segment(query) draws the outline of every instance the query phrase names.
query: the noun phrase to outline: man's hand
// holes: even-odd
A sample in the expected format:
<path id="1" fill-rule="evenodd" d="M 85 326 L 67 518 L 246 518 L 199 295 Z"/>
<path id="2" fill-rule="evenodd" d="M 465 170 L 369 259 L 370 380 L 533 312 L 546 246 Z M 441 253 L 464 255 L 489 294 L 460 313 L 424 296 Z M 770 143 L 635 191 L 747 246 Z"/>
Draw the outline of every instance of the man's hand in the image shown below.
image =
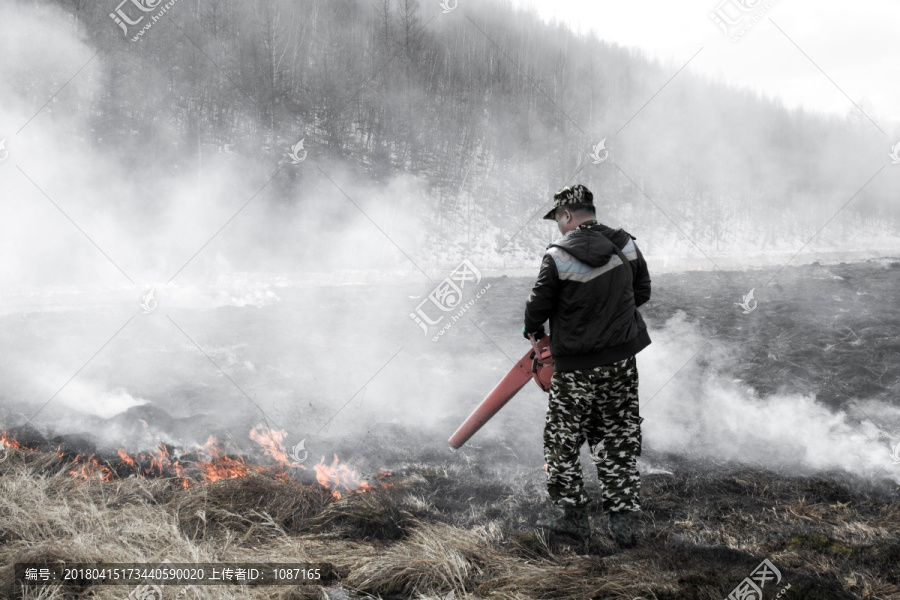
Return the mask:
<path id="1" fill-rule="evenodd" d="M 530 339 L 528 335 L 533 335 L 535 340 L 539 340 L 544 337 L 545 333 L 543 326 L 538 331 L 534 332 L 527 332 L 524 327 L 522 331 L 524 339 Z"/>

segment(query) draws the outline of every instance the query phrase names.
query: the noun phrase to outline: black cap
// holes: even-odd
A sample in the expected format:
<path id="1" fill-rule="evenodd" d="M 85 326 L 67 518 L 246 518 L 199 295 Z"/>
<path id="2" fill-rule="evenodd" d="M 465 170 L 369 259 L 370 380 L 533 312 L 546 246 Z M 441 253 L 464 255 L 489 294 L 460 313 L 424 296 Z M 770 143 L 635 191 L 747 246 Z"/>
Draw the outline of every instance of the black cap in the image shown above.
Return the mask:
<path id="1" fill-rule="evenodd" d="M 593 194 L 588 188 L 580 184 L 569 187 L 565 187 L 555 193 L 553 206 L 549 212 L 542 218 L 546 220 L 555 220 L 555 212 L 557 208 L 567 205 L 593 205 Z"/>

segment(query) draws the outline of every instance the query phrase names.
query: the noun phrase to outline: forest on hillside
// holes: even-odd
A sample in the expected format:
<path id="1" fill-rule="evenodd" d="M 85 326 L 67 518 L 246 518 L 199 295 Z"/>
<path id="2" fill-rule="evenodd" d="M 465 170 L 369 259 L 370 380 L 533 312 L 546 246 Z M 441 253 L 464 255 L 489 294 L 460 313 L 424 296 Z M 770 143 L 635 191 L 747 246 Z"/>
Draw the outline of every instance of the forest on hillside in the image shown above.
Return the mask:
<path id="1" fill-rule="evenodd" d="M 533 255 L 548 239 L 538 215 L 557 188 L 578 181 L 594 189 L 602 220 L 630 229 L 650 252 L 696 243 L 707 253 L 798 248 L 847 204 L 819 241 L 836 249 L 869 238 L 898 240 L 898 176 L 886 159 L 896 128 L 883 132 L 850 104 L 847 115 L 828 117 L 786 108 L 778 101 L 691 74 L 684 62 L 665 64 L 650 60 L 640 52 L 576 33 L 514 8 L 508 0 L 459 1 L 457 9 L 444 13 L 438 1 L 396 0 L 178 0 L 137 42 L 111 19 L 114 3 L 83 0 L 29 0 L 18 3 L 22 10 L 65 11 L 73 30 L 100 53 L 101 76 L 95 91 L 67 101 L 91 123 L 84 143 L 91 149 L 113 148 L 125 164 L 183 174 L 199 170 L 211 155 L 228 155 L 237 169 L 245 157 L 264 158 L 276 166 L 302 137 L 312 163 L 343 165 L 359 185 L 377 187 L 404 173 L 420 183 L 418 194 L 394 198 L 394 209 L 416 214 L 428 234 L 423 251 L 437 257 L 450 246 L 461 252 Z M 265 195 L 275 205 L 302 203 L 320 187 L 306 185 L 316 172 L 286 169 L 277 173 Z M 10 83 L 39 107 L 73 72 L 62 68 L 41 79 L 21 70 Z"/>

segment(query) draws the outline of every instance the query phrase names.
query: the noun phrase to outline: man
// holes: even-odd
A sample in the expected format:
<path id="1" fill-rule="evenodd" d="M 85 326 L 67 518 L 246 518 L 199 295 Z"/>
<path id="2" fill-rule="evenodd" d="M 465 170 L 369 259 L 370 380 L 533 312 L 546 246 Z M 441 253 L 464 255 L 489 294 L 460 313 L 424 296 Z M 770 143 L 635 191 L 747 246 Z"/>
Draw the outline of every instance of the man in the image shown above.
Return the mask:
<path id="1" fill-rule="evenodd" d="M 579 456 L 582 445 L 587 441 L 601 487 L 602 510 L 608 515 L 610 533 L 621 546 L 633 545 L 634 513 L 639 510 L 640 477 L 635 464 L 642 448 L 638 396 L 638 378 L 635 355 L 651 343 L 646 326 L 637 308 L 650 298 L 650 280 L 646 262 L 629 233 L 597 223 L 592 192 L 582 184 L 563 188 L 555 194 L 553 207 L 543 219 L 556 220 L 563 237 L 549 245 L 542 261 L 539 275 L 526 305 L 524 335 L 544 336 L 544 322 L 549 319 L 551 335 L 550 349 L 555 361 L 544 433 L 544 451 L 548 474 L 548 489 L 552 502 L 564 509 L 564 515 L 537 522 L 540 527 L 586 539 L 591 531 L 586 506 L 591 500 L 585 493 Z"/>

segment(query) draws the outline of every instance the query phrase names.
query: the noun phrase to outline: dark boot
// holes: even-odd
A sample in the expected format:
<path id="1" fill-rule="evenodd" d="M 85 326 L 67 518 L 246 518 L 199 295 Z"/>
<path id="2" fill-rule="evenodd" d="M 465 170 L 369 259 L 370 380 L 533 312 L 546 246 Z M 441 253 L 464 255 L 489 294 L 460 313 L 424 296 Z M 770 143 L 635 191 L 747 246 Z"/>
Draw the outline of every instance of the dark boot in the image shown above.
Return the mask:
<path id="1" fill-rule="evenodd" d="M 634 531 L 635 523 L 635 515 L 633 511 L 622 511 L 612 512 L 608 514 L 608 529 L 614 540 L 622 547 L 632 547 L 635 543 Z"/>
<path id="2" fill-rule="evenodd" d="M 590 534 L 590 525 L 587 508 L 583 506 L 578 507 L 564 507 L 564 512 L 562 515 L 546 519 L 537 520 L 536 524 L 538 527 L 548 529 L 556 533 L 567 535 L 583 539 L 587 539 Z"/>

